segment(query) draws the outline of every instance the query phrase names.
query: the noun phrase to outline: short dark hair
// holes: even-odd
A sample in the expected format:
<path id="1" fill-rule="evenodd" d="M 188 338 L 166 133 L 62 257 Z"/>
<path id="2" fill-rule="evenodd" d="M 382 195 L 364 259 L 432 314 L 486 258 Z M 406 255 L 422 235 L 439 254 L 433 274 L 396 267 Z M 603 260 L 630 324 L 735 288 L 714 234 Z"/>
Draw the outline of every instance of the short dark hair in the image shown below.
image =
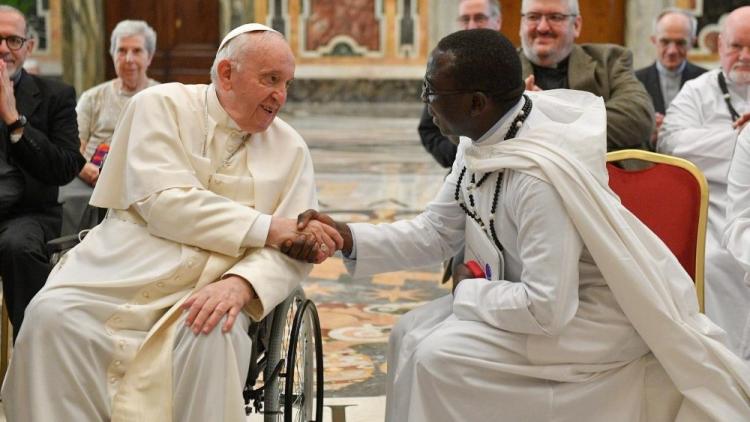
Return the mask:
<path id="1" fill-rule="evenodd" d="M 507 38 L 497 31 L 489 29 L 472 29 L 455 32 L 441 39 L 436 47 L 437 51 L 451 55 L 453 59 L 451 68 L 447 69 L 448 73 L 460 88 L 485 92 L 497 103 L 503 103 L 516 100 L 522 95 L 525 87 L 522 77 L 521 63 L 515 48 Z"/>

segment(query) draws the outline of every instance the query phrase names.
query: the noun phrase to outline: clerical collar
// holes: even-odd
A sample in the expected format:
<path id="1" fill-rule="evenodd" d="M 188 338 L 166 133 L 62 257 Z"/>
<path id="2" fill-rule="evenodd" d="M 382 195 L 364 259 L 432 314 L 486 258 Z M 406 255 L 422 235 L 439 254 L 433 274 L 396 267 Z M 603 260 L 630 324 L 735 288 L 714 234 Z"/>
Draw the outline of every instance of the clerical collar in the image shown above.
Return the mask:
<path id="1" fill-rule="evenodd" d="M 657 59 L 656 65 L 658 72 L 663 75 L 675 77 L 676 76 L 681 76 L 682 73 L 686 66 L 687 62 L 685 59 L 681 64 L 676 70 L 672 71 L 664 67 Z"/>
<path id="2" fill-rule="evenodd" d="M 475 141 L 472 141 L 476 144 L 479 144 L 491 137 L 497 132 L 505 133 L 508 129 L 518 113 L 518 112 L 522 107 L 524 103 L 524 99 L 522 96 L 515 105 L 509 110 L 486 132 L 480 138 Z"/>
<path id="3" fill-rule="evenodd" d="M 229 128 L 231 130 L 239 132 L 243 136 L 248 134 L 242 131 L 237 124 L 223 108 L 220 102 L 214 85 L 210 84 L 207 88 L 206 99 L 207 115 L 215 122 L 217 126 L 221 126 Z"/>
<path id="4" fill-rule="evenodd" d="M 532 63 L 533 73 L 535 77 L 535 84 L 545 90 L 553 89 L 568 88 L 568 72 L 569 56 L 552 67 L 543 67 Z"/>

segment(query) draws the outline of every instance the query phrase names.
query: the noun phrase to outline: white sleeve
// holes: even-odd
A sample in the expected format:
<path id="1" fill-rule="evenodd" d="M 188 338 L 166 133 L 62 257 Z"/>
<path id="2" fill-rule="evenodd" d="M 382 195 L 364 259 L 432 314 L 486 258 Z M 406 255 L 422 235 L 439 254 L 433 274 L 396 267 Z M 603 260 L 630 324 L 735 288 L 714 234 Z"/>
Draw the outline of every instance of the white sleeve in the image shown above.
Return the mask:
<path id="1" fill-rule="evenodd" d="M 205 189 L 193 188 L 172 188 L 161 191 L 133 204 L 134 208 L 146 223 L 147 229 L 152 235 L 232 256 L 236 256 L 243 252 L 244 247 L 263 247 L 267 236 L 270 217 L 253 209 L 230 200 Z"/>
<path id="2" fill-rule="evenodd" d="M 709 181 L 724 181 L 726 176 L 726 167 L 716 164 L 724 162 L 731 156 L 733 145 L 731 141 L 735 135 L 731 120 L 727 112 L 726 122 L 720 119 L 724 110 L 707 110 L 713 115 L 707 115 L 702 105 L 702 98 L 713 93 L 707 92 L 700 92 L 704 84 L 694 83 L 687 83 L 680 91 L 668 108 L 659 136 L 657 147 L 658 152 L 676 156 L 689 160 L 702 170 Z"/>
<path id="3" fill-rule="evenodd" d="M 516 180 L 508 186 L 504 206 L 508 209 L 518 234 L 517 243 L 518 253 L 522 266 L 520 282 L 468 279 L 461 282 L 456 289 L 453 307 L 454 314 L 460 319 L 481 321 L 503 330 L 520 333 L 543 335 L 557 335 L 574 316 L 578 308 L 579 264 L 583 243 L 558 194 L 551 185 L 530 176 L 516 174 Z"/>
<path id="4" fill-rule="evenodd" d="M 728 194 L 729 198 L 727 210 L 727 224 L 722 243 L 746 273 L 745 279 L 749 281 L 747 274 L 750 274 L 750 125 L 743 130 L 738 139 L 728 176 Z"/>
<path id="5" fill-rule="evenodd" d="M 463 162 L 460 147 L 452 172 L 447 176 L 438 194 L 426 207 L 425 211 L 413 219 L 384 224 L 349 223 L 356 249 L 356 259 L 347 260 L 347 267 L 354 277 L 358 277 L 410 268 L 420 267 L 441 262 L 457 253 L 463 247 L 465 215 L 454 199 L 458 174 Z"/>

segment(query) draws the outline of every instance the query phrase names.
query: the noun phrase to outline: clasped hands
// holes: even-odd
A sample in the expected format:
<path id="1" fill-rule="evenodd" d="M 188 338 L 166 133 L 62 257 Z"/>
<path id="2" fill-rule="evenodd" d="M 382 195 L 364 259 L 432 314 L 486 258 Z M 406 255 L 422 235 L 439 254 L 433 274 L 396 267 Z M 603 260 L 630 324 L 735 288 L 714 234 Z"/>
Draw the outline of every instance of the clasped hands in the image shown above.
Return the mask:
<path id="1" fill-rule="evenodd" d="M 309 209 L 298 216 L 297 220 L 273 217 L 267 243 L 267 246 L 278 248 L 281 252 L 294 259 L 311 263 L 320 263 L 332 255 L 338 250 L 343 250 L 346 254 L 351 251 L 352 243 L 351 232 L 346 224 L 336 222 L 328 215 Z"/>

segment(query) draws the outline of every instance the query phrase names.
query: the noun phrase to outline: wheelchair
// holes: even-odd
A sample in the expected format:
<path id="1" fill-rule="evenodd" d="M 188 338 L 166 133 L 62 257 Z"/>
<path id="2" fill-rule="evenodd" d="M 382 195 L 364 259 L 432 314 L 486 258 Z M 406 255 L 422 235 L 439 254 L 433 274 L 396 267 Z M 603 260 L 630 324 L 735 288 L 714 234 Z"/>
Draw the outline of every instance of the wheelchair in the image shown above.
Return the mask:
<path id="1" fill-rule="evenodd" d="M 302 288 L 298 286 L 289 296 L 261 321 L 251 323 L 247 333 L 252 339 L 251 356 L 247 378 L 243 390 L 245 413 L 260 415 L 264 422 L 323 422 L 324 371 L 321 329 L 317 309 L 314 303 L 306 297 Z M 56 264 L 62 256 L 84 238 L 89 230 L 83 230 L 79 234 L 66 236 L 50 241 L 48 245 L 52 265 Z"/>

